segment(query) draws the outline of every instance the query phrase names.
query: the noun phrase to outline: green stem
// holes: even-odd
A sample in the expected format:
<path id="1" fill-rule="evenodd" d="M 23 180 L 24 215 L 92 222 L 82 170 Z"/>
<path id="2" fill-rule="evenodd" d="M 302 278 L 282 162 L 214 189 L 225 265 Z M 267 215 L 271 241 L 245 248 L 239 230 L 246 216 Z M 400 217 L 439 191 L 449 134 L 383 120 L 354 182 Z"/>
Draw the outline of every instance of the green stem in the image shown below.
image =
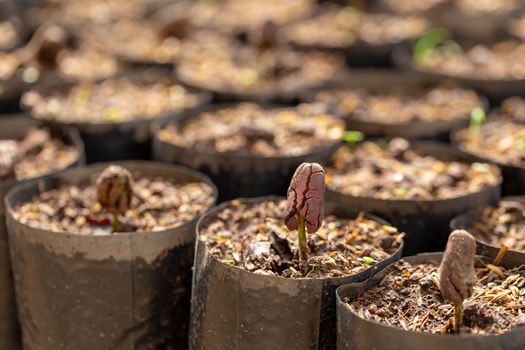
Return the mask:
<path id="1" fill-rule="evenodd" d="M 461 325 L 462 321 L 462 303 L 455 305 L 455 314 L 454 329 L 454 333 L 459 334 L 460 332 Z"/>
<path id="2" fill-rule="evenodd" d="M 118 214 L 113 214 L 113 232 L 120 232 L 121 228 L 121 224 L 119 219 Z"/>
<path id="3" fill-rule="evenodd" d="M 301 215 L 299 215 L 298 233 L 299 249 L 299 259 L 302 261 L 307 259 L 307 241 L 305 225 L 305 218 Z"/>

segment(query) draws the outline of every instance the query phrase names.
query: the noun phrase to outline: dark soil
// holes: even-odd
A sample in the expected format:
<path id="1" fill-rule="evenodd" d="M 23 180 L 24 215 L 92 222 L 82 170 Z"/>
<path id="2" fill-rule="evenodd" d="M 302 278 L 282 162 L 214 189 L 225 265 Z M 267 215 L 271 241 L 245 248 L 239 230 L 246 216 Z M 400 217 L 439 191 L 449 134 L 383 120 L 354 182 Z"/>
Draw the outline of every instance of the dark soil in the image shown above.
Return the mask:
<path id="1" fill-rule="evenodd" d="M 283 223 L 287 201 L 265 201 L 254 204 L 243 203 L 237 199 L 225 208 L 214 215 L 213 220 L 200 229 L 200 239 L 208 245 L 211 255 L 226 264 L 238 267 L 257 274 L 280 276 L 288 278 L 317 278 L 336 277 L 353 275 L 390 256 L 398 249 L 403 235 L 394 228 L 366 218 L 361 214 L 353 219 L 342 219 L 331 215 L 326 217 L 320 229 L 315 234 L 307 234 L 310 253 L 308 260 L 303 262 L 298 261 L 297 232 L 288 230 Z"/>
<path id="2" fill-rule="evenodd" d="M 395 87 L 377 91 L 368 91 L 364 89 L 341 89 L 335 88 L 319 91 L 315 97 L 315 101 L 325 105 L 328 109 L 348 118 L 385 124 L 407 124 L 413 121 L 422 121 L 427 122 L 444 121 L 467 120 L 473 108 L 483 106 L 480 98 L 474 91 L 457 88 L 448 88 L 444 86 L 427 89 L 421 88 L 404 89 Z"/>
<path id="3" fill-rule="evenodd" d="M 159 134 L 159 138 L 163 141 L 175 144 L 182 147 L 212 152 L 262 156 L 262 157 L 303 155 L 316 149 L 326 147 L 341 139 L 344 131 L 344 123 L 334 116 L 322 114 L 307 114 L 293 108 L 278 108 L 268 109 L 252 103 L 244 103 L 215 111 L 202 113 L 182 124 L 168 124 Z"/>
<path id="4" fill-rule="evenodd" d="M 177 112 L 194 107 L 199 103 L 198 95 L 191 93 L 183 87 L 166 80 L 161 80 L 153 84 L 139 83 L 123 78 L 106 80 L 100 83 L 86 82 L 81 82 L 66 91 L 52 91 L 48 93 L 42 93 L 38 91 L 27 92 L 23 97 L 23 103 L 32 109 L 33 115 L 40 119 L 58 121 L 69 123 L 79 122 L 90 123 L 116 123 L 143 119 L 149 120 L 164 116 L 170 112 Z"/>
<path id="5" fill-rule="evenodd" d="M 480 217 L 472 223 L 472 226 L 466 228 L 476 239 L 496 247 L 505 246 L 512 250 L 525 252 L 525 203 L 509 200 L 500 202 L 499 207 L 488 207 L 484 209 Z"/>
<path id="6" fill-rule="evenodd" d="M 197 216 L 203 213 L 214 201 L 212 188 L 205 183 L 198 182 L 182 183 L 176 183 L 166 178 L 144 176 L 134 173 L 133 195 L 130 208 L 125 215 L 121 215 L 122 232 L 146 231 L 157 231 L 179 226 L 192 220 Z M 112 222 L 112 215 L 97 202 L 95 182 L 97 176 L 93 176 L 90 180 L 78 185 L 65 184 L 56 189 L 42 193 L 31 200 L 15 208 L 13 214 L 16 219 L 23 223 L 36 228 L 83 235 L 107 235 L 113 233 Z"/>
<path id="7" fill-rule="evenodd" d="M 488 186 L 494 185 L 499 181 L 500 175 L 498 168 L 491 165 L 478 163 L 468 164 L 467 163 L 442 161 L 436 158 L 421 153 L 411 148 L 407 140 L 396 138 L 387 143 L 375 142 L 364 142 L 355 146 L 344 146 L 338 150 L 332 158 L 333 167 L 326 168 L 327 180 L 327 185 L 330 189 L 349 195 L 361 197 L 369 197 L 388 200 L 403 199 L 424 199 L 428 200 L 452 198 L 474 193 Z"/>
<path id="8" fill-rule="evenodd" d="M 22 180 L 45 175 L 60 170 L 65 169 L 79 159 L 79 150 L 74 146 L 65 142 L 60 138 L 54 136 L 45 128 L 38 129 L 33 128 L 28 130 L 24 138 L 19 140 L 13 139 L 6 139 L 0 140 L 0 180 L 4 181 L 9 180 Z"/>
<path id="9" fill-rule="evenodd" d="M 411 265 L 403 260 L 393 265 L 390 271 L 382 280 L 377 287 L 372 288 L 348 304 L 360 317 L 398 328 L 419 332 L 434 333 L 451 333 L 452 320 L 454 316 L 454 306 L 447 301 L 441 296 L 439 288 L 439 263 L 434 263 Z M 525 266 L 509 269 L 492 265 L 486 265 L 482 263 L 484 267 L 476 268 L 478 281 L 474 287 L 473 295 L 463 302 L 463 323 L 461 333 L 486 334 L 503 334 L 513 327 L 525 325 Z"/>
<path id="10" fill-rule="evenodd" d="M 374 45 L 393 44 L 408 39 L 415 38 L 420 35 L 427 29 L 429 24 L 423 17 L 413 16 L 402 16 L 390 14 L 382 14 L 362 13 L 350 7 L 331 8 L 312 18 L 304 19 L 291 24 L 283 30 L 283 35 L 292 42 L 299 45 L 322 47 L 349 47 L 359 42 Z"/>

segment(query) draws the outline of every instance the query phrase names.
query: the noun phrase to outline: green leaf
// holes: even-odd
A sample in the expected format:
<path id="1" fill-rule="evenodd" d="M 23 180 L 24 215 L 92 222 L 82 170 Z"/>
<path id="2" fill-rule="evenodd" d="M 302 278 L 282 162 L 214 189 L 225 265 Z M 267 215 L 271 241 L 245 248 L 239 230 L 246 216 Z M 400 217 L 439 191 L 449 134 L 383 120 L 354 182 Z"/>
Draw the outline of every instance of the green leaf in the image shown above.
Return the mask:
<path id="1" fill-rule="evenodd" d="M 388 233 L 393 233 L 398 232 L 397 228 L 394 227 L 389 225 L 382 225 L 381 228 L 385 231 L 390 232 Z"/>
<path id="2" fill-rule="evenodd" d="M 476 162 L 471 165 L 471 168 L 477 171 L 483 172 L 487 172 L 489 168 L 489 164 L 486 163 L 482 163 Z"/>
<path id="3" fill-rule="evenodd" d="M 364 140 L 364 135 L 362 132 L 356 131 L 346 131 L 344 134 L 343 138 L 345 142 L 351 145 L 355 145 L 355 144 Z"/>
<path id="4" fill-rule="evenodd" d="M 394 191 L 394 195 L 397 197 L 405 197 L 408 191 L 406 189 L 402 188 L 395 188 Z"/>
<path id="5" fill-rule="evenodd" d="M 525 137 L 523 137 L 519 138 L 516 142 L 516 147 L 521 150 L 525 150 Z"/>
<path id="6" fill-rule="evenodd" d="M 245 86 L 250 86 L 255 84 L 258 80 L 258 75 L 256 71 L 252 69 L 242 69 L 240 73 L 240 76 L 241 84 Z"/>
<path id="7" fill-rule="evenodd" d="M 424 62 L 432 53 L 437 46 L 446 42 L 448 42 L 448 46 L 452 45 L 453 42 L 450 39 L 451 35 L 449 30 L 445 28 L 439 27 L 435 27 L 437 28 L 432 28 L 425 32 L 416 42 L 413 48 L 413 58 L 415 62 L 420 63 Z"/>
<path id="8" fill-rule="evenodd" d="M 358 259 L 366 265 L 370 265 L 378 263 L 378 261 L 370 257 L 365 256 L 365 257 Z"/>
<path id="9" fill-rule="evenodd" d="M 106 107 L 103 112 L 105 120 L 106 119 L 112 122 L 117 122 L 119 119 L 119 112 L 117 108 L 115 107 Z"/>
<path id="10" fill-rule="evenodd" d="M 235 261 L 230 259 L 225 259 L 221 260 L 221 262 L 228 265 L 232 265 L 235 264 Z"/>
<path id="11" fill-rule="evenodd" d="M 487 118 L 486 115 L 485 111 L 480 107 L 476 107 L 471 111 L 470 116 L 470 123 L 469 128 L 472 130 L 479 130 L 480 127 L 485 123 Z"/>

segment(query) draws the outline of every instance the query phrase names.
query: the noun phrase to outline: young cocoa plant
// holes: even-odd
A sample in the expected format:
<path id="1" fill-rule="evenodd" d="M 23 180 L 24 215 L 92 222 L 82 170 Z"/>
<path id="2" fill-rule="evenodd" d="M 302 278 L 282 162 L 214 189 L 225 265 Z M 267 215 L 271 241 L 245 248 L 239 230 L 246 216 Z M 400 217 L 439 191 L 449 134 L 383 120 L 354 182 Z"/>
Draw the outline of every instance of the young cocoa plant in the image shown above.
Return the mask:
<path id="1" fill-rule="evenodd" d="M 113 216 L 113 231 L 118 233 L 121 229 L 119 215 L 124 215 L 129 208 L 133 194 L 133 180 L 130 172 L 121 166 L 114 165 L 110 165 L 101 173 L 96 183 L 98 200 L 102 206 L 110 212 Z"/>
<path id="2" fill-rule="evenodd" d="M 289 230 L 298 230 L 299 255 L 299 259 L 303 261 L 307 259 L 308 253 L 306 230 L 310 233 L 314 233 L 321 227 L 324 216 L 324 202 L 325 176 L 323 167 L 316 163 L 302 163 L 295 172 L 291 180 L 287 195 L 287 202 L 286 215 L 284 221 Z"/>
<path id="3" fill-rule="evenodd" d="M 467 231 L 461 230 L 455 230 L 449 237 L 440 268 L 440 288 L 442 296 L 454 304 L 455 313 L 454 324 L 454 333 L 460 334 L 462 318 L 462 305 L 464 300 L 472 295 L 473 287 L 477 280 L 475 265 L 476 243 L 474 238 Z"/>

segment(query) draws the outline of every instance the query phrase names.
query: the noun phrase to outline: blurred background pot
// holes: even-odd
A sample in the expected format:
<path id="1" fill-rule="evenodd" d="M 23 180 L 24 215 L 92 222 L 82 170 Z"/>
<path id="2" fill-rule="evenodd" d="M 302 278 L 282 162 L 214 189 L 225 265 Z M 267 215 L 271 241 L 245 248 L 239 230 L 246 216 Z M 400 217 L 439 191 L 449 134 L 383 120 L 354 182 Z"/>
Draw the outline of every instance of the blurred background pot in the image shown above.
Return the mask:
<path id="1" fill-rule="evenodd" d="M 185 110 L 169 111 L 153 118 L 143 118 L 139 116 L 129 121 L 107 121 L 103 122 L 75 121 L 68 122 L 67 117 L 63 120 L 45 118 L 45 123 L 58 128 L 65 128 L 74 127 L 78 129 L 85 144 L 87 162 L 91 163 L 103 161 L 124 160 L 128 159 L 147 160 L 151 159 L 151 126 L 154 121 L 166 120 L 183 112 Z M 126 78 L 133 82 L 143 83 L 154 83 L 166 75 L 163 70 L 153 70 L 120 75 L 115 79 Z M 193 91 L 189 93 L 196 95 L 197 103 L 189 110 L 197 110 L 210 101 L 211 96 L 207 93 Z M 47 86 L 42 87 L 40 91 L 58 91 L 66 93 L 75 85 L 70 83 L 51 87 Z M 32 111 L 33 107 L 27 102 L 22 102 L 36 120 L 42 120 Z"/>
<path id="2" fill-rule="evenodd" d="M 199 113 L 206 112 L 211 112 L 234 106 L 236 104 L 219 104 L 197 111 L 191 111 L 171 120 L 159 121 L 153 125 L 154 143 L 153 141 L 154 160 L 170 163 L 180 164 L 202 172 L 209 176 L 219 189 L 219 201 L 243 197 L 254 197 L 266 195 L 285 195 L 290 180 L 298 165 L 305 161 L 325 163 L 340 144 L 340 141 L 334 141 L 325 146 L 313 150 L 305 154 L 294 156 L 285 156 L 263 157 L 258 156 L 221 153 L 185 147 L 161 140 L 158 135 L 159 131 L 171 122 L 180 125 L 194 117 Z M 263 107 L 272 108 L 276 105 L 262 105 Z"/>
<path id="3" fill-rule="evenodd" d="M 330 107 L 327 103 L 328 112 L 342 117 L 345 121 L 348 130 L 360 131 L 368 137 L 382 136 L 391 137 L 396 136 L 411 139 L 431 139 L 448 141 L 450 131 L 457 128 L 467 126 L 470 116 L 470 111 L 461 118 L 446 120 L 426 121 L 417 118 L 405 123 L 396 123 L 367 120 L 363 118 L 357 118 L 344 113 L 336 106 Z M 386 91 L 390 88 L 409 89 L 427 89 L 435 87 L 446 87 L 457 88 L 456 84 L 449 85 L 437 84 L 431 79 L 415 74 L 384 69 L 376 69 L 371 68 L 353 70 L 346 75 L 342 76 L 323 87 L 312 90 L 302 96 L 302 102 L 313 103 L 317 102 L 315 97 L 319 92 L 334 89 L 363 89 L 372 95 L 376 91 Z M 488 102 L 486 98 L 478 95 L 481 100 L 481 108 L 488 109 Z M 325 103 L 318 102 L 322 107 Z M 366 116 L 366 111 L 362 114 Z"/>

